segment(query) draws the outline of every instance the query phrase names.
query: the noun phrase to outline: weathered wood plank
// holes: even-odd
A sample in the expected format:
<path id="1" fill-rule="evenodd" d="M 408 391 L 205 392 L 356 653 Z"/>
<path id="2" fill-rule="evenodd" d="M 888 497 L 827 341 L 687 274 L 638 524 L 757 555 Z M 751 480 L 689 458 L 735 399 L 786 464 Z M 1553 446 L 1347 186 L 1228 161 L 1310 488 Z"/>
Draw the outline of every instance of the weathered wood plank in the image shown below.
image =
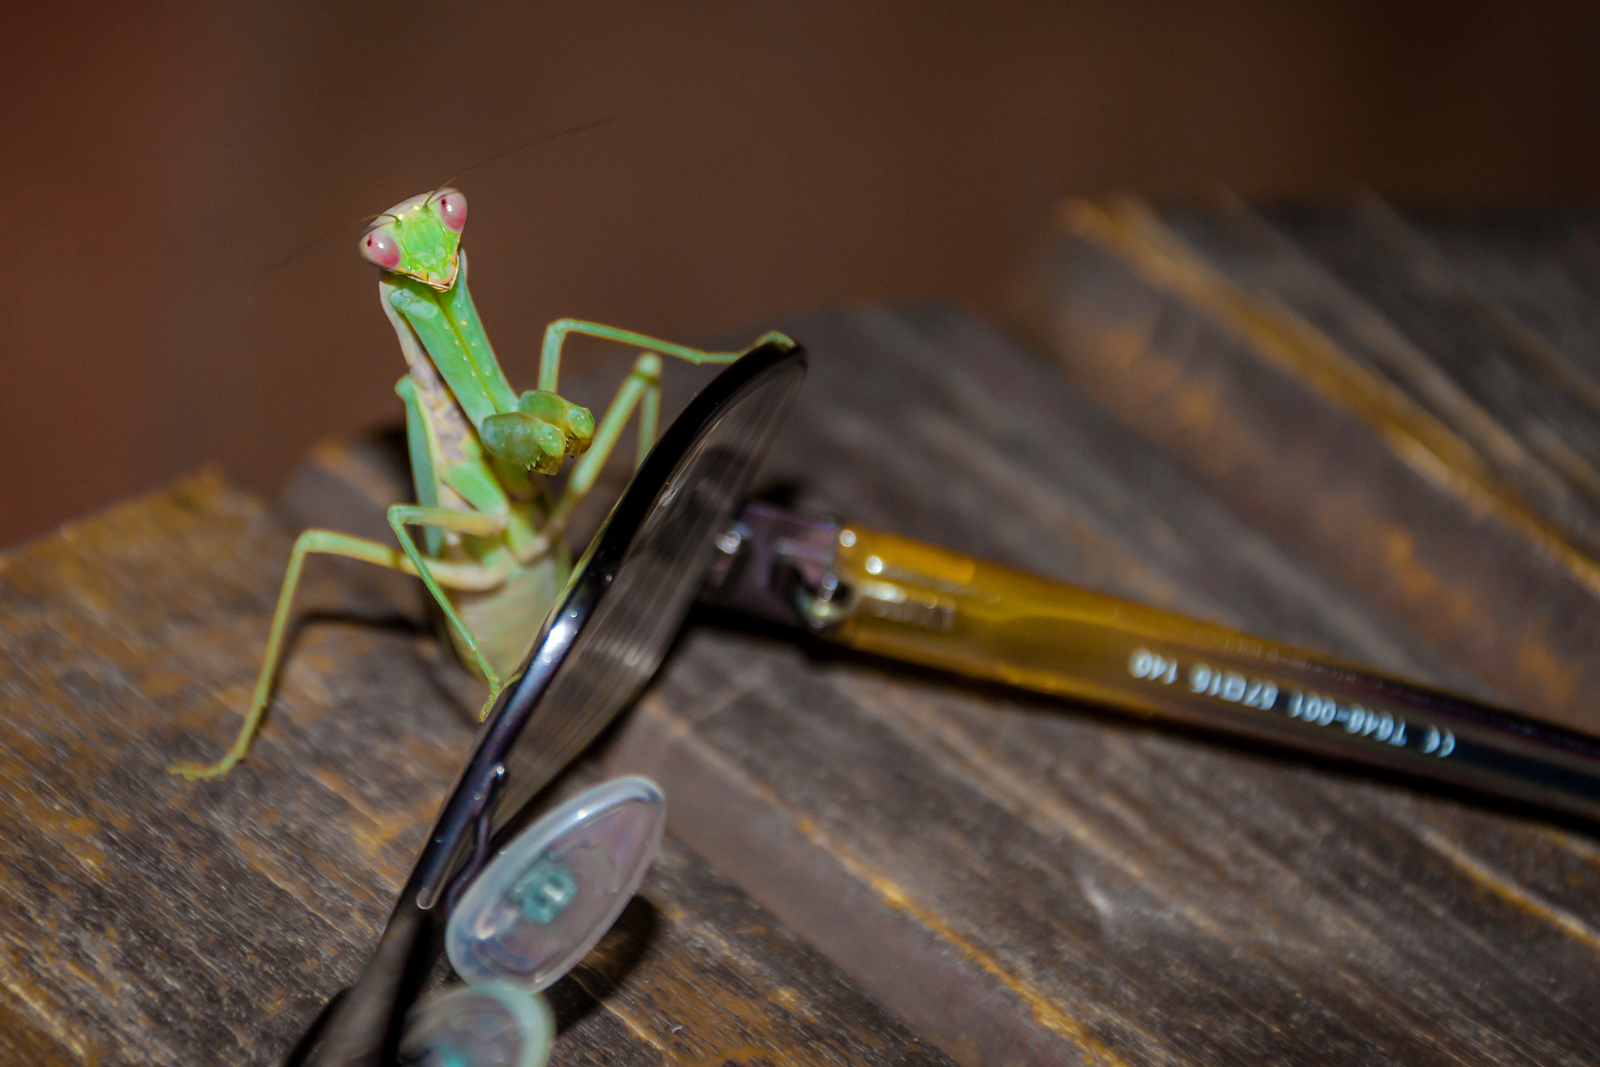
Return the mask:
<path id="1" fill-rule="evenodd" d="M 1524 460 L 1505 471 L 1506 481 L 1536 503 L 1544 515 L 1592 555 L 1600 537 L 1600 386 L 1572 359 L 1524 325 L 1518 317 L 1482 292 L 1419 230 L 1382 202 L 1367 201 L 1354 210 L 1276 210 L 1262 219 L 1340 281 L 1351 295 L 1346 304 L 1365 303 L 1411 343 L 1425 367 L 1479 407 L 1490 426 L 1521 448 Z"/>
<path id="2" fill-rule="evenodd" d="M 654 1064 L 914 1064 L 947 1065 L 952 1061 L 910 1035 L 904 1026 L 862 996 L 820 953 L 804 944 L 740 890 L 715 874 L 699 857 L 670 838 L 640 893 L 611 933 L 569 978 L 551 989 L 559 1021 L 586 1012 L 558 1046 L 552 1063 L 617 1063 L 618 1052 L 638 1048 L 638 1062 Z M 607 1030 L 625 1029 L 631 1040 L 621 1040 L 596 1032 L 589 1040 L 576 1040 L 590 1017 Z"/>
<path id="3" fill-rule="evenodd" d="M 1215 249 L 1227 239 L 1248 244 L 1212 261 L 1141 205 L 1122 203 L 1101 207 L 1079 205 L 1067 213 L 1063 239 L 1032 279 L 1026 314 L 1032 329 L 1070 377 L 1123 423 L 1173 456 L 1265 534 L 1320 564 L 1403 621 L 1408 629 L 1492 685 L 1505 700 L 1579 729 L 1600 730 L 1600 665 L 1590 653 L 1600 635 L 1600 567 L 1564 532 L 1526 504 L 1537 494 L 1508 490 L 1509 467 L 1489 463 L 1475 444 L 1410 398 L 1375 368 L 1425 356 L 1368 305 L 1350 306 L 1346 289 L 1307 267 L 1279 237 L 1222 222 L 1209 227 Z M 1514 434 L 1499 425 L 1497 438 L 1517 442 Z"/>
<path id="4" fill-rule="evenodd" d="M 1590 382 L 1600 381 L 1600 217 L 1592 210 L 1545 208 L 1464 213 L 1413 210 L 1401 212 L 1403 218 L 1449 259 L 1461 278 L 1485 299 L 1499 306 L 1548 344 Z M 1562 375 L 1567 384 L 1581 394 L 1592 394 L 1592 386 Z"/>
<path id="5" fill-rule="evenodd" d="M 727 1062 L 771 1039 L 768 1060 L 898 1062 L 933 1057 L 835 972 L 834 965 L 960 1063 L 1593 1063 L 1600 1029 L 1590 993 L 1600 972 L 1600 847 L 1591 833 L 1364 775 L 810 647 L 791 638 L 700 619 L 601 757 L 610 768 L 650 770 L 667 786 L 673 833 L 741 887 L 737 893 L 673 848 L 612 940 L 557 995 L 566 1027 L 557 1053 L 573 1062 Z M 309 603 L 325 615 L 303 630 L 258 754 L 227 781 L 197 790 L 160 779 L 160 764 L 220 742 L 218 695 L 243 698 L 289 542 L 260 509 L 212 484 L 118 511 L 8 559 L 0 576 L 5 653 L 0 771 L 23 786 L 2 798 L 23 862 L 3 885 L 7 974 L 18 1050 L 80 1062 L 194 1049 L 265 1060 L 357 962 L 465 741 L 473 691 L 414 620 L 414 592 L 332 564 L 313 577 Z M 1028 353 L 966 316 L 930 309 L 835 313 L 787 324 L 813 351 L 813 375 L 766 475 L 799 503 L 1450 686 L 1493 695 L 1522 588 L 1496 585 L 1490 558 L 1477 596 L 1508 620 L 1477 657 L 1440 655 L 1426 620 L 1227 494 L 1227 469 L 1167 456 L 1120 425 L 1132 409 L 1089 402 Z M 1310 419 L 1296 429 L 1335 453 L 1363 447 L 1347 421 Z M 348 499 L 377 507 L 402 491 L 380 475 Z M 83 925 L 81 900 L 100 907 L 118 933 Z M 296 506 L 311 522 L 337 477 Z M 783 922 L 834 963 L 771 931 Z M 1198 336 L 1198 319 L 1174 317 L 1167 327 Z M 359 531 L 364 504 L 336 519 Z"/>
<path id="6" fill-rule="evenodd" d="M 441 657 L 397 590 L 363 567 L 312 567 L 303 594 L 310 620 L 301 627 L 265 735 L 248 760 L 221 782 L 189 784 L 162 769 L 173 758 L 213 754 L 239 724 L 289 547 L 289 534 L 253 501 L 212 476 L 198 477 L 65 528 L 0 560 L 0 1060 L 31 1063 L 276 1063 L 328 994 L 350 979 L 365 957 L 473 734 L 475 683 Z M 672 839 L 627 921 L 558 995 L 564 1026 L 555 1063 L 750 1063 L 754 1048 L 770 1062 L 944 1063 L 810 950 Z"/>
<path id="7" fill-rule="evenodd" d="M 1561 360 L 1502 309 L 1480 295 L 1388 206 L 1371 201 L 1359 210 L 1279 209 L 1263 215 L 1238 202 L 1221 211 L 1195 209 L 1163 213 L 1162 221 L 1231 282 L 1260 302 L 1280 305 L 1325 336 L 1340 352 L 1446 429 L 1506 489 L 1588 551 L 1595 545 L 1595 513 L 1581 455 L 1553 449 L 1554 442 L 1566 440 L 1587 453 L 1591 429 L 1581 417 L 1583 397 L 1539 372 L 1535 356 Z M 1583 378 L 1574 371 L 1566 385 Z"/>
<path id="8" fill-rule="evenodd" d="M 1594 844 L 1588 836 L 1281 756 L 1160 731 L 855 658 L 813 657 L 790 644 L 731 631 L 694 632 L 620 738 L 616 766 L 650 767 L 673 792 L 677 832 L 943 1047 L 998 1062 L 1583 1062 L 1594 1057 L 1597 1016 L 1581 993 L 1600 973 Z M 1244 525 L 1196 480 L 1094 411 L 1023 352 L 968 318 L 934 311 L 826 316 L 789 325 L 814 353 L 807 392 L 775 450 L 768 477 L 800 487 L 802 499 L 874 524 L 1442 682 L 1466 683 L 1377 607 Z"/>
<path id="9" fill-rule="evenodd" d="M 1589 1062 L 1598 1020 L 1585 995 L 1600 971 L 1600 851 L 1589 834 L 1323 765 L 1104 717 L 1090 709 L 977 687 L 705 617 L 694 624 L 603 757 L 613 770 L 645 770 L 667 786 L 674 831 L 955 1059 L 970 1063 Z M 1205 484 L 1064 386 L 1049 367 L 975 320 L 936 309 L 834 313 L 785 324 L 812 352 L 812 374 L 764 476 L 794 502 L 1460 688 L 1488 691 L 1369 600 L 1242 521 Z"/>

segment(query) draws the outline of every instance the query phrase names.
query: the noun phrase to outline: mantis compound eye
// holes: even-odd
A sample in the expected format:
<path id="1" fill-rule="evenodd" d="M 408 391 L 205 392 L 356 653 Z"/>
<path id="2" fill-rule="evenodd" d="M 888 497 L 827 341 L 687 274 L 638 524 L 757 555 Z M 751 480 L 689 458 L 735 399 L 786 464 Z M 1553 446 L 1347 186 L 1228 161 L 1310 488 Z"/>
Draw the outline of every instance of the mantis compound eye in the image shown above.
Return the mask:
<path id="1" fill-rule="evenodd" d="M 398 242 L 392 232 L 385 227 L 374 227 L 363 234 L 360 240 L 360 251 L 365 259 L 385 270 L 393 270 L 400 264 L 401 254 Z"/>
<path id="2" fill-rule="evenodd" d="M 440 218 L 446 228 L 452 232 L 459 234 L 464 231 L 467 215 L 467 204 L 464 195 L 455 190 L 449 190 L 440 195 L 435 201 Z"/>

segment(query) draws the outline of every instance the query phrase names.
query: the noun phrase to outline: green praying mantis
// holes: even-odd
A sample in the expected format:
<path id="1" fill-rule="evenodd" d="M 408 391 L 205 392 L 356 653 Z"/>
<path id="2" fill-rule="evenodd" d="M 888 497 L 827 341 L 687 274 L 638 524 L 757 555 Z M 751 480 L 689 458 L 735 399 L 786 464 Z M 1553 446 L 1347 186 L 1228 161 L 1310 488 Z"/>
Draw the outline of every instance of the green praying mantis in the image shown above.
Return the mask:
<path id="1" fill-rule="evenodd" d="M 591 489 L 631 417 L 638 415 L 638 458 L 642 463 L 657 435 L 663 355 L 696 364 L 732 363 L 745 352 L 708 352 L 596 323 L 562 318 L 544 334 L 537 389 L 515 394 L 494 355 L 468 290 L 467 253 L 460 247 L 468 210 L 465 196 L 449 185 L 402 202 L 378 216 L 360 237 L 360 254 L 382 270 L 379 287 L 382 306 L 395 330 L 410 371 L 394 387 L 406 408 L 407 444 L 417 503 L 392 505 L 387 514 L 399 548 L 324 528 L 305 530 L 295 542 L 271 624 L 265 654 L 247 715 L 230 750 L 213 764 L 177 763 L 170 772 L 192 779 L 223 776 L 246 755 L 270 701 L 296 589 L 308 554 L 325 554 L 352 558 L 419 577 L 444 614 L 456 655 L 490 685 L 480 720 L 519 668 L 573 566 L 562 534 L 575 506 Z M 557 392 L 563 342 L 571 334 L 583 334 L 638 348 L 641 353 L 597 425 L 590 411 L 566 400 Z M 546 477 L 559 473 L 567 456 L 576 458 L 563 488 L 554 496 Z M 748 348 L 794 343 L 782 334 L 769 332 Z M 420 548 L 410 528 L 423 530 Z"/>

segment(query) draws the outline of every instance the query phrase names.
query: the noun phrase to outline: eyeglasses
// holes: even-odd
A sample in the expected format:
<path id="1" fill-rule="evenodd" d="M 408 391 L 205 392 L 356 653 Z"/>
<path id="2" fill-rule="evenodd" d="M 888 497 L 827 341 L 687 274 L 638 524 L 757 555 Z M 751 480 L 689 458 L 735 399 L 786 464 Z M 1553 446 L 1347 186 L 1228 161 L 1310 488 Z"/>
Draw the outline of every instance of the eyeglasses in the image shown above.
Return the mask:
<path id="1" fill-rule="evenodd" d="M 743 356 L 703 389 L 660 438 L 578 563 L 557 607 L 547 618 L 521 675 L 502 694 L 486 719 L 464 771 L 444 805 L 370 960 L 354 985 L 334 998 L 288 1058 L 287 1064 L 394 1064 L 401 1051 L 402 1025 L 436 957 L 441 927 L 462 909 L 470 909 L 479 879 L 501 879 L 504 896 L 536 923 L 542 909 L 566 910 L 581 886 L 580 876 L 542 846 L 509 867 L 496 866 L 549 828 L 547 822 L 526 828 L 528 803 L 616 716 L 656 670 L 699 589 L 700 579 L 800 386 L 806 365 L 801 349 L 770 344 Z M 483 1024 L 538 1027 L 540 1015 L 521 991 L 488 984 L 455 993 L 453 1007 L 430 1002 L 413 1027 L 477 1017 Z M 616 917 L 597 907 L 572 942 L 571 966 Z M 609 805 L 590 799 L 586 825 L 601 824 L 631 803 L 652 807 L 641 785 L 636 796 Z M 618 881 L 610 896 L 647 865 L 654 846 L 629 853 L 634 859 L 613 864 Z M 631 831 L 640 840 L 652 832 L 642 823 Z M 660 804 L 655 802 L 656 836 L 659 840 Z"/>

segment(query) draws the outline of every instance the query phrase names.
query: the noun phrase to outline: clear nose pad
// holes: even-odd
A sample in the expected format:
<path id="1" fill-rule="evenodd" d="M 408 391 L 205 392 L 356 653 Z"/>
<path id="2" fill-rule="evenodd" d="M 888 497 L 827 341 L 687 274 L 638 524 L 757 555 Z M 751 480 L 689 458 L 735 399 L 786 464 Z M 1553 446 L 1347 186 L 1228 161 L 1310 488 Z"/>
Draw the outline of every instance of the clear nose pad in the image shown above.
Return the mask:
<path id="1" fill-rule="evenodd" d="M 567 973 L 599 941 L 634 894 L 658 850 L 664 826 L 665 801 L 658 787 L 647 779 L 629 776 L 604 783 L 568 801 L 523 832 L 495 858 L 461 896 L 446 926 L 445 947 L 455 971 L 470 983 L 505 981 L 537 992 Z"/>
<path id="2" fill-rule="evenodd" d="M 578 963 L 606 933 L 637 890 L 659 850 L 665 822 L 665 800 L 658 786 L 641 776 L 610 780 L 569 800 L 522 832 L 494 858 L 460 897 L 446 925 L 445 948 L 453 968 L 469 985 L 427 999 L 408 1016 L 402 1049 L 416 1048 L 419 1063 L 433 1067 L 538 1067 L 546 1061 L 553 1032 L 548 1007 L 539 993 Z M 515 1045 L 502 1024 L 527 1027 L 522 1045 Z M 520 1003 L 519 997 L 538 1006 L 534 1015 Z M 506 1058 L 529 1055 L 543 1041 L 534 1059 Z"/>
<path id="3" fill-rule="evenodd" d="M 544 997 L 505 983 L 461 986 L 429 998 L 410 1013 L 399 1051 L 399 1062 L 407 1067 L 544 1067 L 548 1060 L 555 1031 L 554 1019 Z"/>

